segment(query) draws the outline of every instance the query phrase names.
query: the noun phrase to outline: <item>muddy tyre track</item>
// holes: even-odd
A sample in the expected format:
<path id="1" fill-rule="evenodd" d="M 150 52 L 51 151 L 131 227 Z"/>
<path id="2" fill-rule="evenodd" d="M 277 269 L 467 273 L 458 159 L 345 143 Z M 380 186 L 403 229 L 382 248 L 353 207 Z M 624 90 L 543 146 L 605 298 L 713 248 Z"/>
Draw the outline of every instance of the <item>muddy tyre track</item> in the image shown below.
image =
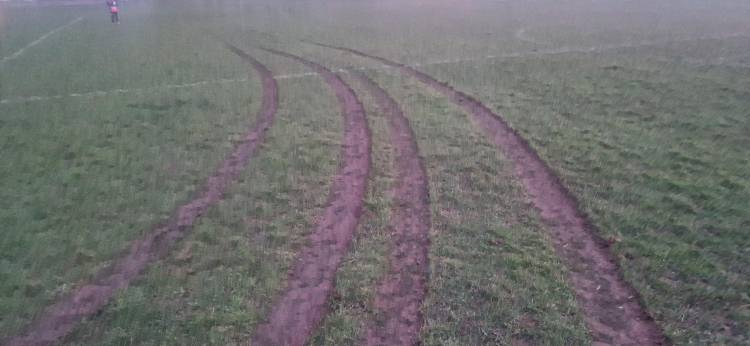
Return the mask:
<path id="1" fill-rule="evenodd" d="M 304 345 L 321 322 L 326 312 L 327 301 L 333 291 L 336 272 L 344 256 L 348 251 L 362 212 L 366 187 L 371 165 L 371 136 L 363 106 L 352 89 L 333 72 L 319 64 L 285 52 L 263 48 L 267 52 L 292 59 L 305 65 L 319 74 L 333 91 L 340 105 L 344 121 L 344 135 L 339 156 L 339 166 L 332 182 L 326 208 L 308 237 L 308 244 L 300 251 L 290 272 L 286 288 L 275 301 L 271 308 L 266 321 L 258 326 L 252 341 L 253 345 Z"/>
<path id="2" fill-rule="evenodd" d="M 56 344 L 73 330 L 80 321 L 99 312 L 118 291 L 124 289 L 144 271 L 149 264 L 166 256 L 173 245 L 188 234 L 195 221 L 220 199 L 230 184 L 236 179 L 258 150 L 265 137 L 266 131 L 272 126 L 278 106 L 278 89 L 277 84 L 270 70 L 250 56 L 234 47 L 228 47 L 250 64 L 261 77 L 263 90 L 262 105 L 255 123 L 235 146 L 227 158 L 222 161 L 195 196 L 176 210 L 167 222 L 147 232 L 145 236 L 132 242 L 129 248 L 110 266 L 97 273 L 91 281 L 80 286 L 43 311 L 22 334 L 5 341 L 9 345 L 43 345 Z"/>
<path id="3" fill-rule="evenodd" d="M 390 219 L 391 249 L 388 272 L 379 284 L 374 303 L 377 310 L 377 320 L 369 326 L 365 341 L 365 345 L 411 345 L 418 344 L 423 323 L 421 308 L 426 293 L 429 276 L 429 233 L 431 228 L 430 199 L 427 173 L 421 157 L 413 131 L 401 108 L 393 98 L 383 89 L 361 72 L 348 71 L 374 98 L 378 107 L 388 120 L 391 144 L 395 147 L 395 158 L 393 164 L 396 180 L 391 192 L 392 197 Z"/>
<path id="4" fill-rule="evenodd" d="M 552 236 L 556 251 L 569 270 L 568 278 L 575 292 L 586 323 L 595 342 L 620 345 L 659 345 L 669 343 L 662 331 L 642 305 L 637 291 L 624 280 L 618 264 L 610 251 L 607 243 L 597 235 L 597 230 L 579 209 L 577 201 L 563 185 L 558 178 L 523 137 L 510 127 L 504 119 L 477 100 L 413 68 L 381 57 L 370 55 L 354 49 L 314 43 L 320 46 L 350 53 L 377 61 L 419 81 L 443 95 L 472 115 L 474 120 L 493 143 L 497 145 L 512 163 L 533 204 L 539 211 Z"/>

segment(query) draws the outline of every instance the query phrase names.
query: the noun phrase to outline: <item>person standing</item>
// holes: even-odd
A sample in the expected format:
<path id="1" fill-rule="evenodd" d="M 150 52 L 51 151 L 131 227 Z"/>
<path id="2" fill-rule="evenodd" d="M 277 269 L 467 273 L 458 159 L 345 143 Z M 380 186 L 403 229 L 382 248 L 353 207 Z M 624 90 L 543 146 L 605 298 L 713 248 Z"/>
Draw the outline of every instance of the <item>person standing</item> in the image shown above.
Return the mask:
<path id="1" fill-rule="evenodd" d="M 111 17 L 111 22 L 119 24 L 119 7 L 117 1 L 118 0 L 107 0 L 106 3 L 110 11 Z"/>

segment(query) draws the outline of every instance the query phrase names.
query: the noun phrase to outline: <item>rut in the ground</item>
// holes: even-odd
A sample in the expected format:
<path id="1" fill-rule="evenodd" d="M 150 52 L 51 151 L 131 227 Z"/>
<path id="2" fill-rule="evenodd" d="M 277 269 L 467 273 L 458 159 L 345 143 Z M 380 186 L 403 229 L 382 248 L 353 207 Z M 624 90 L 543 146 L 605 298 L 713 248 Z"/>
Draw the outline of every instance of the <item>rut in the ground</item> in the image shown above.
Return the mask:
<path id="1" fill-rule="evenodd" d="M 174 244 L 185 236 L 191 229 L 195 221 L 211 206 L 220 200 L 229 185 L 235 180 L 258 150 L 265 137 L 266 131 L 272 126 L 278 105 L 278 88 L 271 72 L 262 64 L 237 48 L 228 47 L 251 65 L 261 77 L 263 89 L 262 106 L 254 126 L 247 131 L 241 141 L 236 144 L 231 153 L 218 167 L 195 196 L 185 204 L 179 207 L 168 221 L 148 232 L 144 237 L 133 242 L 125 253 L 110 266 L 97 273 L 92 281 L 79 286 L 42 312 L 36 320 L 20 335 L 7 340 L 7 345 L 42 345 L 55 344 L 71 332 L 80 321 L 95 314 L 103 308 L 116 292 L 125 288 L 144 271 L 149 264 L 165 256 Z"/>
<path id="2" fill-rule="evenodd" d="M 641 304 L 637 291 L 624 280 L 619 267 L 605 242 L 597 235 L 597 231 L 584 214 L 579 211 L 577 201 L 562 184 L 559 179 L 531 147 L 528 142 L 507 124 L 504 119 L 477 100 L 409 66 L 353 49 L 317 43 L 315 45 L 347 52 L 374 60 L 398 70 L 403 74 L 412 77 L 445 96 L 472 115 L 475 121 L 492 142 L 496 144 L 513 164 L 518 176 L 550 232 L 557 252 L 569 270 L 569 277 L 585 320 L 595 342 L 619 345 L 657 345 L 669 343 L 662 331 Z"/>
<path id="3" fill-rule="evenodd" d="M 391 211 L 390 215 L 391 249 L 388 272 L 379 284 L 375 300 L 377 322 L 370 323 L 365 341 L 366 345 L 411 345 L 418 344 L 423 321 L 421 310 L 422 303 L 426 293 L 429 274 L 428 252 L 430 243 L 429 232 L 431 227 L 429 203 L 430 203 L 428 181 L 425 167 L 421 158 L 413 130 L 397 102 L 380 87 L 361 72 L 349 71 L 373 96 L 379 109 L 388 118 L 390 140 L 395 150 L 394 171 L 396 180 L 392 189 Z"/>
<path id="4" fill-rule="evenodd" d="M 363 106 L 351 88 L 335 74 L 321 65 L 291 54 L 271 49 L 263 49 L 273 54 L 290 58 L 307 66 L 319 74 L 333 91 L 340 104 L 344 122 L 344 136 L 341 146 L 339 167 L 334 177 L 330 190 L 326 209 L 310 234 L 308 239 L 309 243 L 301 250 L 291 271 L 286 288 L 272 306 L 266 322 L 258 326 L 253 339 L 253 345 L 304 345 L 321 322 L 326 312 L 327 301 L 334 288 L 334 281 L 337 270 L 350 245 L 361 215 L 371 163 L 371 136 Z"/>

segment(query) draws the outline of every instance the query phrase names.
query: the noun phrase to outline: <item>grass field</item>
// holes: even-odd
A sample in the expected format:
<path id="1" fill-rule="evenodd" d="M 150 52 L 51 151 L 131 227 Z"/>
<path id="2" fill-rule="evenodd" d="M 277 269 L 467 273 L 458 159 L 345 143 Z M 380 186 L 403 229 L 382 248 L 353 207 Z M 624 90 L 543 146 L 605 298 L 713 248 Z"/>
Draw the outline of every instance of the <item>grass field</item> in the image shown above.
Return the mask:
<path id="1" fill-rule="evenodd" d="M 194 199 L 256 120 L 265 91 L 255 70 L 222 42 L 230 42 L 269 68 L 278 80 L 279 106 L 275 121 L 256 154 L 215 203 L 162 254 L 150 256 L 147 269 L 57 341 L 77 345 L 248 344 L 287 288 L 291 272 L 337 195 L 332 178 L 345 163 L 339 153 L 349 126 L 343 122 L 338 95 L 306 66 L 257 48 L 264 47 L 292 53 L 336 71 L 362 102 L 372 136 L 371 165 L 362 214 L 334 278 L 322 322 L 308 338 L 312 345 L 346 345 L 370 342 L 367 331 L 389 319 L 379 303 L 379 286 L 393 262 L 410 258 L 393 256 L 394 220 L 403 201 L 393 189 L 404 178 L 396 164 L 403 149 L 392 140 L 387 116 L 367 90 L 343 69 L 360 68 L 399 104 L 411 128 L 428 180 L 431 225 L 427 250 L 429 265 L 420 299 L 418 340 L 427 345 L 574 345 L 608 341 L 593 328 L 573 276 L 577 267 L 562 256 L 551 227 L 515 167 L 516 162 L 486 136 L 477 120 L 442 94 L 375 61 L 309 43 L 318 42 L 357 49 L 409 65 L 475 98 L 500 116 L 524 138 L 571 195 L 596 236 L 606 241 L 624 281 L 638 293 L 636 300 L 671 344 L 750 344 L 750 158 L 750 3 L 738 0 L 664 2 L 634 1 L 425 1 L 239 1 L 130 0 L 122 3 L 121 24 L 113 26 L 102 3 L 64 5 L 48 0 L 39 4 L 0 1 L 0 344 L 34 329 L 54 304 L 99 277 L 136 242 L 175 216 L 177 209 Z"/>

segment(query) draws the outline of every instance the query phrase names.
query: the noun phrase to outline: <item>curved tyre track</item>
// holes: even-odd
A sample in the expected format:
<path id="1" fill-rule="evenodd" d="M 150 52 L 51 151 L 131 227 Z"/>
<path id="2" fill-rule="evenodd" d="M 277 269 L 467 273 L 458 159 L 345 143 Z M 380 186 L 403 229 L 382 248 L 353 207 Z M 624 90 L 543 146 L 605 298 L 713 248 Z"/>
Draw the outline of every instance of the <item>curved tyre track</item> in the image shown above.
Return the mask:
<path id="1" fill-rule="evenodd" d="M 392 191 L 390 225 L 392 236 L 391 240 L 390 269 L 379 285 L 375 299 L 375 306 L 378 310 L 378 321 L 369 326 L 365 343 L 369 345 L 411 345 L 418 344 L 423 321 L 421 310 L 422 303 L 426 293 L 429 274 L 429 264 L 428 260 L 430 220 L 428 177 L 419 151 L 413 130 L 398 104 L 378 85 L 361 72 L 349 71 L 373 96 L 378 106 L 389 121 L 390 138 L 396 152 L 394 163 L 396 181 Z"/>
<path id="2" fill-rule="evenodd" d="M 340 104 L 345 125 L 343 141 L 341 147 L 339 167 L 333 179 L 329 195 L 326 209 L 309 236 L 309 243 L 301 250 L 289 276 L 286 289 L 277 299 L 271 309 L 266 322 L 258 326 L 252 344 L 257 345 L 303 345 L 310 337 L 323 318 L 325 313 L 327 300 L 333 290 L 336 271 L 349 248 L 355 230 L 360 220 L 370 167 L 371 138 L 363 106 L 351 88 L 331 71 L 320 65 L 291 54 L 275 50 L 262 48 L 267 52 L 292 59 L 307 66 L 319 74 L 334 92 Z"/>
<path id="3" fill-rule="evenodd" d="M 85 318 L 93 315 L 103 308 L 116 292 L 127 287 L 133 280 L 137 278 L 150 263 L 164 257 L 172 246 L 190 231 L 194 223 L 209 207 L 218 202 L 229 185 L 243 170 L 257 151 L 265 137 L 265 133 L 273 123 L 278 105 L 278 90 L 276 82 L 269 70 L 258 61 L 234 47 L 229 47 L 236 53 L 252 65 L 262 79 L 263 93 L 262 105 L 256 123 L 245 134 L 242 140 L 235 145 L 231 153 L 208 179 L 198 194 L 186 204 L 180 206 L 166 223 L 148 232 L 144 237 L 133 242 L 127 251 L 110 266 L 97 273 L 92 281 L 77 288 L 44 311 L 26 330 L 23 334 L 7 340 L 7 345 L 42 345 L 55 344 L 72 331 L 77 324 Z"/>
<path id="4" fill-rule="evenodd" d="M 637 291 L 624 280 L 619 267 L 604 241 L 596 233 L 594 227 L 582 212 L 578 210 L 577 201 L 562 184 L 559 179 L 522 137 L 506 123 L 504 119 L 473 98 L 411 67 L 353 49 L 316 43 L 316 45 L 346 52 L 375 60 L 383 64 L 397 69 L 403 74 L 415 78 L 434 90 L 441 93 L 471 114 L 483 131 L 504 153 L 511 161 L 534 205 L 540 210 L 542 219 L 549 228 L 558 254 L 570 271 L 569 279 L 574 289 L 585 320 L 595 342 L 605 344 L 628 345 L 659 345 L 668 343 L 661 330 L 641 305 Z"/>

